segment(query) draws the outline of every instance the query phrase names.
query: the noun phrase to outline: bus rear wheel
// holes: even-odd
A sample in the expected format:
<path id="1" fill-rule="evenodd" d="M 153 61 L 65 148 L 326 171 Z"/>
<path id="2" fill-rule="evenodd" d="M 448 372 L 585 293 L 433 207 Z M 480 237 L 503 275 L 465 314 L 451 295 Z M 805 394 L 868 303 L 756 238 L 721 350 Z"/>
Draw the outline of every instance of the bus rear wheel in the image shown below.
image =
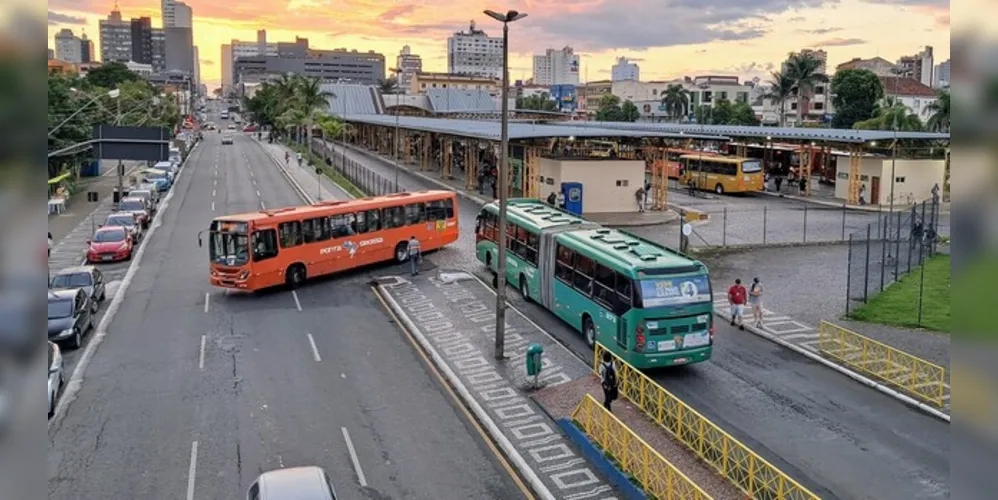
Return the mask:
<path id="1" fill-rule="evenodd" d="M 519 290 L 524 301 L 530 302 L 531 300 L 529 293 L 529 285 L 525 277 L 522 273 L 519 277 Z"/>
<path id="2" fill-rule="evenodd" d="M 596 341 L 596 334 L 595 329 L 593 323 L 591 319 L 588 315 L 583 315 L 583 332 L 585 336 L 585 341 L 589 347 L 594 348 Z"/>
<path id="3" fill-rule="evenodd" d="M 304 266 L 300 264 L 293 264 L 286 272 L 286 284 L 292 289 L 297 289 L 303 284 L 306 278 L 306 272 Z"/>
<path id="4" fill-rule="evenodd" d="M 398 263 L 404 263 L 408 258 L 408 243 L 404 241 L 397 244 L 395 248 L 395 257 Z"/>
<path id="5" fill-rule="evenodd" d="M 722 184 L 720 183 L 718 183 L 715 187 L 715 193 L 719 195 L 722 195 L 724 192 L 724 188 Z"/>

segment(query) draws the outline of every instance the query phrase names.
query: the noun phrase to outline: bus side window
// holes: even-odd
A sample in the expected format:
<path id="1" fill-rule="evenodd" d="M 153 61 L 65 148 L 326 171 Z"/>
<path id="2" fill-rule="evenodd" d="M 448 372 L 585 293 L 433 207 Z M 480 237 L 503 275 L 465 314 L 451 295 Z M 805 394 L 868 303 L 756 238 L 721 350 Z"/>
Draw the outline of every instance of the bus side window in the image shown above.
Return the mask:
<path id="1" fill-rule="evenodd" d="M 498 237 L 497 228 L 497 220 L 495 215 L 490 212 L 484 212 L 485 224 L 485 234 L 486 238 L 493 242 L 497 241 Z"/>
<path id="2" fill-rule="evenodd" d="M 354 213 L 348 213 L 342 215 L 344 221 L 344 225 L 348 236 L 350 236 L 358 234 L 357 227 L 357 222 Z"/>
<path id="3" fill-rule="evenodd" d="M 278 252 L 277 239 L 276 231 L 272 229 L 259 230 L 253 233 L 253 261 L 262 261 L 277 256 Z"/>
<path id="4" fill-rule="evenodd" d="M 314 219 L 307 219 L 302 222 L 302 227 L 303 239 L 304 243 L 313 243 L 315 234 L 313 228 L 313 223 Z"/>
<path id="5" fill-rule="evenodd" d="M 333 235 L 333 238 L 342 238 L 350 235 L 349 230 L 346 224 L 346 219 L 344 215 L 338 215 L 330 217 L 330 221 Z"/>
<path id="6" fill-rule="evenodd" d="M 614 271 L 598 263 L 595 266 L 595 271 L 594 298 L 616 314 L 618 310 L 615 289 Z"/>
<path id="7" fill-rule="evenodd" d="M 422 203 L 405 204 L 405 221 L 406 225 L 414 225 L 421 224 L 425 219 L 425 209 Z"/>
<path id="8" fill-rule="evenodd" d="M 292 221 L 279 224 L 281 248 L 289 248 L 300 245 L 302 241 L 301 228 L 301 223 L 297 221 Z"/>
<path id="9" fill-rule="evenodd" d="M 367 211 L 366 216 L 367 228 L 367 232 L 373 232 L 378 231 L 382 229 L 382 225 L 381 220 L 380 211 L 376 209 Z"/>
<path id="10" fill-rule="evenodd" d="M 625 312 L 632 307 L 632 298 L 633 296 L 631 283 L 631 279 L 619 273 L 616 276 L 616 289 L 619 301 L 621 305 L 621 309 Z"/>
<path id="11" fill-rule="evenodd" d="M 559 244 L 557 248 L 556 277 L 570 286 L 572 282 L 574 251 Z"/>
<path id="12" fill-rule="evenodd" d="M 358 234 L 367 233 L 367 225 L 366 216 L 367 212 L 361 211 L 356 213 L 356 230 Z"/>
<path id="13" fill-rule="evenodd" d="M 444 207 L 444 202 L 441 200 L 437 200 L 433 201 L 426 202 L 426 221 L 437 221 L 446 219 L 446 211 Z M 483 212 L 483 216 L 488 212 Z"/>
<path id="14" fill-rule="evenodd" d="M 538 255 L 539 239 L 537 235 L 529 231 L 526 232 L 527 240 L 526 238 L 525 252 L 526 254 L 525 258 L 531 265 L 538 266 Z"/>
<path id="15" fill-rule="evenodd" d="M 383 215 L 382 219 L 383 229 L 389 229 L 404 227 L 404 208 L 401 206 L 396 206 L 394 207 L 387 207 L 382 210 Z"/>
<path id="16" fill-rule="evenodd" d="M 313 219 L 314 223 L 314 241 L 319 242 L 329 240 L 331 237 L 330 222 L 328 218 L 324 217 Z"/>
<path id="17" fill-rule="evenodd" d="M 454 201 L 451 197 L 443 201 L 444 203 L 445 215 L 448 220 L 454 218 Z"/>
<path id="18" fill-rule="evenodd" d="M 592 296 L 593 288 L 592 282 L 595 264 L 593 260 L 580 254 L 576 254 L 575 272 L 573 279 L 573 285 L 578 291 L 588 297 Z"/>

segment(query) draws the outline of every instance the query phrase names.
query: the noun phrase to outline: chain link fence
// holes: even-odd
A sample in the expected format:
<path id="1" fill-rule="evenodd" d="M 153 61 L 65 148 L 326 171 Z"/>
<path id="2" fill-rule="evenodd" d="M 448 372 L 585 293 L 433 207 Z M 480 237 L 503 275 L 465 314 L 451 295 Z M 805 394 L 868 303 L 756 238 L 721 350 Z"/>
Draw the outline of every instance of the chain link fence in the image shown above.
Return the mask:
<path id="1" fill-rule="evenodd" d="M 850 233 L 860 230 L 878 219 L 878 214 L 864 211 L 851 210 L 844 206 L 838 207 L 812 206 L 803 203 L 800 207 L 774 209 L 764 205 L 761 209 L 696 209 L 708 216 L 709 223 L 695 226 L 691 238 L 691 244 L 696 247 L 726 247 L 846 242 Z"/>
<path id="2" fill-rule="evenodd" d="M 345 157 L 342 151 L 338 151 L 328 143 L 317 139 L 313 139 L 311 151 L 324 159 L 326 165 L 334 168 L 336 172 L 368 196 L 379 196 L 399 192 L 398 184 L 394 180 L 390 180 L 372 171 L 360 164 Z"/>
<path id="3" fill-rule="evenodd" d="M 849 234 L 848 245 L 846 315 L 860 304 L 865 304 L 891 284 L 921 265 L 937 252 L 939 220 L 939 202 L 924 201 L 905 211 L 880 215 L 875 222 Z"/>

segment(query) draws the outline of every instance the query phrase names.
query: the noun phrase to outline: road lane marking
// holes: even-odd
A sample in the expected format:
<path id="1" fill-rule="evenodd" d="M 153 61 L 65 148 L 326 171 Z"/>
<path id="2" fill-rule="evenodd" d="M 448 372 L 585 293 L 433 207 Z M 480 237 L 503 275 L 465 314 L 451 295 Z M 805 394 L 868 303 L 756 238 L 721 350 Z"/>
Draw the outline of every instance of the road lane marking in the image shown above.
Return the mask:
<path id="1" fill-rule="evenodd" d="M 311 346 L 313 352 L 313 356 L 316 362 L 321 362 L 321 358 L 318 351 L 313 335 L 310 333 L 306 333 Z"/>
<path id="2" fill-rule="evenodd" d="M 209 310 L 210 295 L 207 291 L 205 294 L 205 299 L 204 312 L 208 314 Z"/>
<path id="3" fill-rule="evenodd" d="M 366 478 L 361 467 L 358 457 L 348 431 L 345 427 L 341 427 L 341 430 L 357 475 L 358 477 L 358 481 L 361 487 L 366 487 L 367 485 Z"/>
<path id="4" fill-rule="evenodd" d="M 252 170 L 250 170 L 250 173 L 249 171 L 251 177 L 255 177 L 255 176 Z"/>
<path id="5" fill-rule="evenodd" d="M 213 181 L 215 186 L 217 186 L 217 179 L 216 179 Z"/>
<path id="6" fill-rule="evenodd" d="M 213 201 L 211 206 L 211 210 L 214 211 L 215 211 L 215 202 Z"/>
<path id="7" fill-rule="evenodd" d="M 198 441 L 193 441 L 192 445 L 187 488 L 187 500 L 193 500 L 194 496 L 195 475 L 196 473 L 197 457 Z"/>
<path id="8" fill-rule="evenodd" d="M 261 201 L 260 204 L 262 209 L 266 210 L 266 207 L 263 201 Z"/>
<path id="9" fill-rule="evenodd" d="M 296 291 L 292 290 L 292 294 L 294 299 L 297 310 L 300 312 L 302 311 L 302 308 L 297 294 Z"/>
<path id="10" fill-rule="evenodd" d="M 206 342 L 206 335 L 202 335 L 201 338 L 199 358 L 199 370 L 203 371 L 204 367 L 205 352 Z"/>
<path id="11" fill-rule="evenodd" d="M 261 196 L 260 192 L 257 190 L 256 193 L 258 196 Z"/>
<path id="12" fill-rule="evenodd" d="M 216 190 L 213 189 L 213 191 L 212 196 L 215 197 L 216 195 Z"/>

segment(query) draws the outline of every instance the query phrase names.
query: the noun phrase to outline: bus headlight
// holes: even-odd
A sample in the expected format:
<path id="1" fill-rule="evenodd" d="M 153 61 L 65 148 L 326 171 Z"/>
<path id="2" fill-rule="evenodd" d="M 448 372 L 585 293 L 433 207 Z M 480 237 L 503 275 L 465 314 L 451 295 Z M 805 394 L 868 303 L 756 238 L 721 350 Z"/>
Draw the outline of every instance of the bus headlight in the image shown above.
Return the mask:
<path id="1" fill-rule="evenodd" d="M 241 282 L 242 281 L 248 278 L 250 274 L 249 270 L 244 270 L 239 274 L 238 278 Z"/>

